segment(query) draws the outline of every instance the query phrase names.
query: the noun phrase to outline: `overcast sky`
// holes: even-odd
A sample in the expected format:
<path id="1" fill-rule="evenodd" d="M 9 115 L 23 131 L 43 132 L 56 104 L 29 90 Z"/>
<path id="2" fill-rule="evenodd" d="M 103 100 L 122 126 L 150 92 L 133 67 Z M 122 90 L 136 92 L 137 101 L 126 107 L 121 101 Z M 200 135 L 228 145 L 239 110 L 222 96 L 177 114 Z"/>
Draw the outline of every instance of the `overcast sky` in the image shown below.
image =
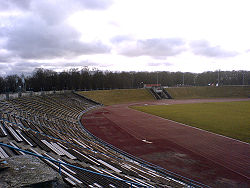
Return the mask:
<path id="1" fill-rule="evenodd" d="M 174 71 L 197 72 L 220 70 L 250 70 L 250 26 L 249 22 L 250 14 L 250 0 L 0 0 L 0 75 L 30 73 L 36 68 L 45 68 L 60 71 L 71 68 L 94 67 L 101 70 L 122 71 Z"/>

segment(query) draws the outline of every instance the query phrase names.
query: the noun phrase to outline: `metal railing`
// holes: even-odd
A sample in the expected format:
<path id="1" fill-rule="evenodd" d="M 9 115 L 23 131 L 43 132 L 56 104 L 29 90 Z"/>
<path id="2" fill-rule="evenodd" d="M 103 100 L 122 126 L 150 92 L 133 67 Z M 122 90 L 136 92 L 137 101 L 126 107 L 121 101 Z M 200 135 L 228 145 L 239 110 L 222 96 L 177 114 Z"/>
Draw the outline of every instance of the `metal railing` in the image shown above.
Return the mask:
<path id="1" fill-rule="evenodd" d="M 143 185 L 138 183 L 125 180 L 116 178 L 108 175 L 103 174 L 89 170 L 73 165 L 53 159 L 52 159 L 48 157 L 42 156 L 44 155 L 39 155 L 35 153 L 31 152 L 18 148 L 5 144 L 1 142 L 0 141 L 0 145 L 12 149 L 19 151 L 20 151 L 29 155 L 31 155 L 40 158 L 45 159 L 58 164 L 59 170 L 59 174 L 61 174 L 61 165 L 64 165 L 77 169 L 94 174 L 99 175 L 103 177 L 104 177 L 116 180 L 122 182 L 124 182 L 131 185 L 131 187 L 135 186 L 144 187 L 149 187 L 145 185 Z"/>
<path id="2" fill-rule="evenodd" d="M 79 122 L 82 126 L 83 130 L 93 138 L 96 140 L 95 142 L 103 145 L 122 155 L 127 158 L 134 161 L 138 162 L 143 166 L 153 169 L 161 175 L 172 178 L 178 181 L 180 181 L 192 187 L 207 187 L 209 188 L 209 186 L 208 186 L 196 181 L 180 175 L 176 173 L 165 169 L 161 167 L 144 160 L 136 157 L 126 152 L 125 152 L 106 142 L 97 137 L 87 130 L 80 121 Z M 31 129 L 31 130 L 35 132 L 51 138 L 65 142 L 78 146 L 81 146 L 73 143 L 70 143 L 61 139 L 50 136 Z M 23 126 L 23 125 L 12 122 L 9 121 L 3 118 L 1 118 L 1 120 L 26 128 L 28 127 Z M 110 157 L 116 158 L 118 158 L 114 156 L 112 156 Z M 100 153 L 106 155 L 108 154 Z M 59 164 L 59 168 L 60 170 L 60 166 Z"/>
<path id="3" fill-rule="evenodd" d="M 117 159 L 121 159 L 117 157 L 110 154 L 106 154 L 96 150 L 90 148 L 86 148 L 78 144 L 77 144 L 70 142 L 67 141 L 59 138 L 57 138 L 35 130 L 24 126 L 25 125 L 20 124 L 20 123 L 18 124 L 14 122 L 10 122 L 9 120 L 2 118 L 0 118 L 3 122 L 7 122 L 23 128 L 28 129 L 34 132 L 47 137 L 50 138 L 70 144 L 81 148 L 85 150 L 88 150 L 94 152 L 110 157 Z M 82 139 L 86 141 L 88 141 L 92 142 L 96 144 L 100 144 L 100 142 L 96 140 L 89 140 L 85 138 L 80 138 Z M 49 126 L 45 126 L 43 127 L 49 128 L 53 130 L 58 131 L 60 133 L 67 134 L 69 137 L 68 133 L 61 131 L 58 130 L 50 127 Z M 16 117 L 24 119 L 31 122 L 35 122 L 33 121 L 31 121 L 25 118 L 20 117 L 16 116 Z M 6 128 L 5 125 L 6 124 L 3 124 L 4 128 Z M 76 136 L 74 137 L 79 138 L 81 137 Z M 42 124 L 41 126 L 43 126 Z"/>
<path id="4" fill-rule="evenodd" d="M 180 175 L 171 171 L 165 169 L 159 166 L 153 164 L 149 162 L 142 159 L 140 159 L 128 153 L 127 153 L 104 141 L 95 136 L 86 129 L 80 121 L 80 116 L 78 116 L 79 123 L 82 125 L 83 130 L 96 140 L 96 142 L 105 146 L 122 155 L 127 158 L 135 161 L 140 163 L 143 166 L 148 167 L 155 170 L 155 171 L 164 176 L 172 178 L 178 181 L 180 181 L 192 187 L 210 187 L 208 186 L 196 181 Z M 45 134 L 43 133 L 38 132 L 39 133 L 49 137 L 51 137 L 58 140 L 65 141 Z M 59 165 L 59 170 L 60 170 L 62 162 L 58 161 L 57 161 Z M 89 110 L 89 109 L 85 110 L 80 114 L 82 114 L 85 112 Z M 2 118 L 3 122 L 4 121 L 10 122 L 7 120 Z M 44 158 L 46 158 L 47 157 L 41 156 Z M 97 174 L 102 175 L 104 174 L 101 174 L 97 173 Z M 49 159 L 47 160 L 53 160 L 51 159 L 47 158 Z M 84 169 L 84 170 L 89 171 L 89 170 Z M 108 176 L 112 178 L 114 177 L 110 176 Z M 35 132 L 37 132 L 37 131 L 32 130 Z M 77 168 L 80 168 L 78 167 L 74 166 Z M 13 123 L 14 122 L 11 122 L 9 123 Z M 19 125 L 15 123 L 14 124 Z M 24 127 L 23 124 L 22 127 Z M 69 144 L 74 144 L 72 143 L 71 143 Z M 65 165 L 67 165 L 66 162 Z M 68 166 L 70 165 L 69 163 Z"/>

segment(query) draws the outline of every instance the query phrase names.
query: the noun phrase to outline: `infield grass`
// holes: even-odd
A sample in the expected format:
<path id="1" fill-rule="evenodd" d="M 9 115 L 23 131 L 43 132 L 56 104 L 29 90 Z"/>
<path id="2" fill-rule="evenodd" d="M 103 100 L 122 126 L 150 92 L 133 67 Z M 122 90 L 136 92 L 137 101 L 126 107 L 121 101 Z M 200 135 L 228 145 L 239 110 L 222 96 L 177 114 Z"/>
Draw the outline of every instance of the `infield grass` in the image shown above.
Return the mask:
<path id="1" fill-rule="evenodd" d="M 153 97 L 147 90 L 143 89 L 116 89 L 112 90 L 101 90 L 87 91 L 77 92 L 89 98 L 105 105 L 121 104 L 124 103 L 137 102 L 155 100 Z"/>
<path id="2" fill-rule="evenodd" d="M 132 106 L 131 108 L 162 117 L 163 118 L 169 119 L 195 127 L 222 135 L 240 140 L 246 142 L 250 143 L 250 101 L 242 101 L 240 102 L 230 102 L 208 103 L 184 104 L 169 105 L 141 106 Z"/>
<path id="3" fill-rule="evenodd" d="M 184 87 L 166 88 L 166 89 L 171 96 L 175 99 L 189 99 L 208 98 L 245 98 L 250 97 L 250 86 L 230 86 L 210 87 L 212 86 L 207 87 L 201 86 L 203 87 Z"/>

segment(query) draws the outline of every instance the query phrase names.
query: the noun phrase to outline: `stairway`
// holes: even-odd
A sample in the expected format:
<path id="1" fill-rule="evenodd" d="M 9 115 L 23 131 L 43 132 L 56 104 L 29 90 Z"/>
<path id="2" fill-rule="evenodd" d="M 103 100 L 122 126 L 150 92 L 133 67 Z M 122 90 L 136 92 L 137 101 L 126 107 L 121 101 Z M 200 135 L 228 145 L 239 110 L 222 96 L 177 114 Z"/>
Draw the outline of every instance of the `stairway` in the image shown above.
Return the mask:
<path id="1" fill-rule="evenodd" d="M 153 95 L 155 99 L 159 100 L 164 99 L 172 99 L 171 95 L 163 88 L 156 90 L 152 88 L 147 88 L 148 91 Z M 159 92 L 156 92 L 157 91 Z"/>
<path id="2" fill-rule="evenodd" d="M 166 91 L 168 90 L 162 89 L 163 93 L 167 96 L 167 99 L 173 99 L 171 95 Z"/>
<path id="3" fill-rule="evenodd" d="M 155 99 L 160 100 L 162 99 L 161 96 L 160 96 L 151 88 L 147 88 L 148 91 L 153 95 Z"/>

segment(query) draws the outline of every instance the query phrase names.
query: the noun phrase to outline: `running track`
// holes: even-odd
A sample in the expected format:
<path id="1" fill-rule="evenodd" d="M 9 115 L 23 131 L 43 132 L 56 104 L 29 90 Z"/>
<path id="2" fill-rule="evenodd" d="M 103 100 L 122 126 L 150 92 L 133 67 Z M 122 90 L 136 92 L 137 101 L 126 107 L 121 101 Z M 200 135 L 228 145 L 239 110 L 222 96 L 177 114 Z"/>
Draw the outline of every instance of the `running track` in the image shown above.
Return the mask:
<path id="1" fill-rule="evenodd" d="M 87 114 L 82 118 L 82 122 L 87 129 L 92 133 L 103 140 L 125 151 L 152 163 L 156 164 L 162 167 L 208 185 L 215 187 L 250 187 L 250 145 L 246 143 L 242 142 L 185 125 L 131 109 L 129 105 L 143 105 L 148 104 L 155 105 L 206 102 L 218 102 L 246 100 L 250 99 L 208 99 L 202 100 L 164 100 L 139 103 L 116 105 L 101 108 Z"/>

